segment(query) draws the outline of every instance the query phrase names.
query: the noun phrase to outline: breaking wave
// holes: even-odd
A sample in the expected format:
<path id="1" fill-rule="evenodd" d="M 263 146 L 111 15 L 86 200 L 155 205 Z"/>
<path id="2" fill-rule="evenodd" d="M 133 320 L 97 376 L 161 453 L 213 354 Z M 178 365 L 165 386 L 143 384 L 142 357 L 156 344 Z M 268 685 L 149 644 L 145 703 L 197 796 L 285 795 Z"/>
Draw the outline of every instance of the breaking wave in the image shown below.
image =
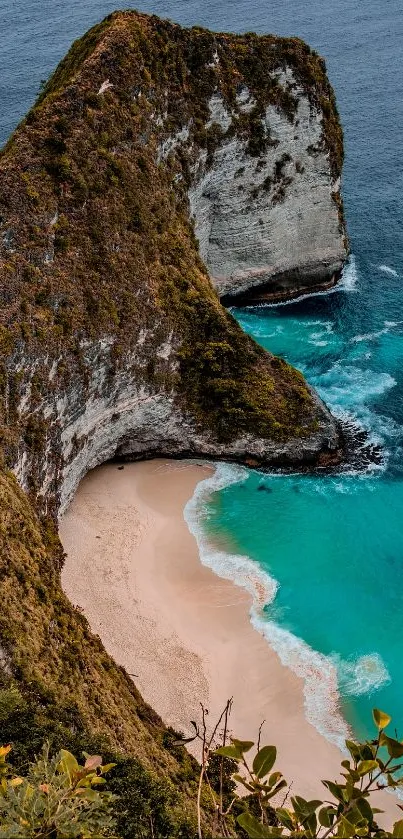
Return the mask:
<path id="1" fill-rule="evenodd" d="M 384 264 L 378 266 L 378 270 L 384 273 L 394 277 L 398 277 L 399 275 L 397 271 L 389 266 Z"/>
<path id="2" fill-rule="evenodd" d="M 355 661 L 344 661 L 336 656 L 326 656 L 314 650 L 303 640 L 271 620 L 265 609 L 275 600 L 280 584 L 249 557 L 230 553 L 215 547 L 206 532 L 205 524 L 209 517 L 205 506 L 212 494 L 234 484 L 244 482 L 248 476 L 248 469 L 241 467 L 220 463 L 214 464 L 215 474 L 200 482 L 184 510 L 184 517 L 190 531 L 194 536 L 198 544 L 201 562 L 220 576 L 247 590 L 252 596 L 250 615 L 252 625 L 265 639 L 278 656 L 282 664 L 292 670 L 303 682 L 305 713 L 307 719 L 327 740 L 343 749 L 345 739 L 352 735 L 350 729 L 340 710 L 342 695 L 353 695 L 370 694 L 389 680 L 389 673 L 378 654 L 362 656 Z"/>

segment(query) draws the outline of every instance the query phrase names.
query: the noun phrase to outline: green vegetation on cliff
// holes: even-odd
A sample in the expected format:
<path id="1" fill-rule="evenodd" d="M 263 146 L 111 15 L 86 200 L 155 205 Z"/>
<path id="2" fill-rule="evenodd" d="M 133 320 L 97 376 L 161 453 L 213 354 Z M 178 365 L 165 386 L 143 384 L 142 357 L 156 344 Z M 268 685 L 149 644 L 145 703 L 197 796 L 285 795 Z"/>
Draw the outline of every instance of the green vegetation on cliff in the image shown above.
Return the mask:
<path id="1" fill-rule="evenodd" d="M 53 747 L 100 752 L 118 764 L 122 790 L 132 777 L 143 794 L 133 799 L 129 835 L 195 836 L 196 765 L 138 693 L 131 678 L 111 660 L 81 614 L 69 604 L 60 587 L 61 550 L 55 523 L 65 466 L 87 441 L 74 437 L 67 456 L 63 441 L 62 408 L 74 388 L 82 395 L 84 413 L 89 377 L 98 360 L 86 361 L 87 348 L 109 346 L 107 361 L 102 359 L 105 390 L 117 376 L 134 378 L 152 394 L 165 393 L 196 431 L 222 444 L 248 434 L 276 444 L 316 434 L 321 413 L 301 374 L 255 345 L 221 306 L 200 259 L 188 209 L 187 193 L 194 153 L 201 147 L 211 153 L 220 141 L 220 132 L 206 127 L 209 99 L 218 85 L 234 108 L 238 86 L 247 82 L 258 103 L 250 115 L 239 115 L 236 131 L 249 138 L 251 155 L 262 153 L 265 140 L 259 135 L 259 122 L 264 105 L 275 102 L 293 121 L 294 97 L 273 81 L 272 70 L 290 66 L 316 106 L 324 112 L 324 136 L 334 172 L 341 172 L 342 135 L 323 61 L 300 41 L 268 37 L 217 35 L 198 29 L 187 31 L 157 18 L 128 12 L 111 15 L 75 44 L 48 83 L 38 101 L 4 149 L 0 159 L 0 437 L 1 451 L 0 484 L 0 718 L 3 740 L 13 742 L 12 760 L 17 769 L 25 768 L 47 738 Z M 187 123 L 190 134 L 187 151 L 161 159 L 160 149 Z M 25 477 L 25 494 L 10 471 L 18 465 Z M 174 360 L 169 365 L 159 347 L 172 346 Z M 150 827 L 149 811 L 159 820 L 155 834 Z M 205 818 L 210 823 L 210 805 L 205 801 Z M 62 406 L 60 415 L 52 414 L 52 405 Z"/>
<path id="2" fill-rule="evenodd" d="M 203 706 L 201 724 L 193 723 L 195 733 L 191 740 L 199 742 L 201 754 L 197 800 L 197 839 L 207 836 L 202 816 L 203 782 L 208 789 L 214 813 L 213 836 L 217 839 L 239 836 L 260 839 L 283 836 L 298 839 L 316 839 L 374 837 L 378 839 L 400 839 L 403 835 L 403 820 L 391 815 L 391 804 L 401 808 L 396 801 L 387 801 L 384 791 L 396 793 L 403 784 L 402 773 L 403 742 L 385 733 L 392 718 L 378 709 L 372 710 L 377 736 L 364 742 L 345 740 L 347 759 L 342 760 L 340 778 L 322 781 L 327 799 L 306 799 L 299 795 L 276 767 L 277 750 L 274 745 L 261 745 L 261 725 L 257 744 L 228 737 L 228 725 L 232 701 L 229 700 L 218 720 L 209 728 L 206 723 L 208 713 Z M 25 778 L 22 774 L 16 776 L 6 762 L 12 746 L 0 746 L 0 839 L 99 839 L 131 837 L 170 837 L 178 835 L 175 826 L 165 808 L 164 787 L 156 786 L 151 795 L 149 777 L 144 791 L 144 772 L 135 772 L 133 761 L 104 763 L 101 756 L 83 753 L 85 763 L 81 764 L 72 753 L 63 748 L 51 758 L 48 744 L 44 744 L 41 755 L 28 765 Z M 378 822 L 388 802 L 388 822 L 394 822 L 391 830 Z M 182 823 L 179 836 L 189 835 Z M 112 779 L 104 777 L 112 771 Z"/>
<path id="3" fill-rule="evenodd" d="M 199 257 L 189 217 L 186 192 L 194 148 L 212 148 L 221 139 L 216 125 L 207 130 L 208 102 L 218 84 L 233 108 L 240 82 L 248 84 L 258 103 L 251 114 L 240 114 L 236 130 L 257 142 L 260 115 L 267 102 L 276 103 L 292 120 L 295 107 L 294 97 L 273 80 L 272 70 L 290 66 L 316 106 L 325 110 L 325 141 L 335 169 L 340 172 L 342 160 L 342 134 L 323 61 L 301 41 L 266 37 L 217 35 L 198 29 L 188 31 L 157 18 L 128 12 L 113 14 L 75 44 L 48 83 L 35 106 L 5 148 L 1 162 L 0 212 L 3 237 L 3 303 L 1 315 L 5 342 L 14 348 L 23 342 L 31 355 L 43 348 L 66 356 L 52 385 L 62 390 L 79 369 L 82 341 L 114 335 L 114 364 L 118 369 L 129 347 L 135 347 L 140 330 L 148 330 L 149 354 L 168 337 L 178 349 L 179 371 L 166 373 L 152 356 L 146 370 L 147 385 L 177 394 L 177 399 L 199 424 L 224 440 L 249 431 L 276 441 L 309 434 L 315 427 L 315 409 L 301 376 L 284 363 L 272 358 L 247 337 L 219 304 Z M 189 124 L 189 150 L 159 163 L 158 146 Z M 3 412 L 6 390 L 10 391 L 9 411 L 19 399 L 23 376 L 3 375 Z M 47 430 L 37 427 L 14 429 L 25 435 L 29 448 L 44 450 Z M 50 382 L 37 371 L 35 384 L 38 400 L 46 396 Z M 12 448 L 8 461 L 12 465 L 16 450 Z M 214 63 L 215 51 L 220 56 L 219 68 Z"/>

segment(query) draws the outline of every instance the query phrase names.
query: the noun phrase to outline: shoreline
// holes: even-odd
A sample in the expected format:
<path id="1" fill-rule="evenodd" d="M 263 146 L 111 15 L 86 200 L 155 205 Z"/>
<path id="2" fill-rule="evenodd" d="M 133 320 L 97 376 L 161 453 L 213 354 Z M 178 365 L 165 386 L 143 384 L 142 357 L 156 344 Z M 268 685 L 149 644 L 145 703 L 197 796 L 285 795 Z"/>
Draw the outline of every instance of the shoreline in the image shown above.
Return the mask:
<path id="1" fill-rule="evenodd" d="M 343 754 L 311 725 L 305 717 L 303 680 L 282 663 L 265 638 L 251 624 L 252 594 L 229 580 L 221 578 L 201 563 L 197 544 L 184 519 L 184 509 L 201 480 L 214 475 L 214 468 L 180 461 L 158 460 L 124 464 L 107 464 L 88 473 L 60 523 L 60 535 L 67 557 L 62 573 L 62 587 L 72 603 L 83 609 L 93 632 L 98 634 L 110 655 L 131 674 L 144 699 L 158 712 L 166 724 L 191 736 L 190 719 L 200 719 L 200 701 L 209 709 L 211 721 L 216 719 L 228 698 L 234 697 L 229 727 L 236 738 L 256 740 L 260 723 L 265 720 L 261 742 L 276 744 L 278 751 L 277 767 L 293 785 L 293 792 L 311 798 L 325 795 L 322 778 L 337 779 Z M 399 817 L 392 797 L 381 792 L 376 802 L 388 811 L 388 821 Z"/>

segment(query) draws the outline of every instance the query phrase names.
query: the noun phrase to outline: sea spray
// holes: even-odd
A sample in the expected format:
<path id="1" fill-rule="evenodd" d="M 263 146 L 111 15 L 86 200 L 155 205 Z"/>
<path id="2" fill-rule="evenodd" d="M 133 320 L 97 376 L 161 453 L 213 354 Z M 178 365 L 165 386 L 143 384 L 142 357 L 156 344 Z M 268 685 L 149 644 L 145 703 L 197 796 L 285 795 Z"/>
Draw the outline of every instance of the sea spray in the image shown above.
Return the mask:
<path id="1" fill-rule="evenodd" d="M 388 265 L 383 264 L 378 266 L 378 270 L 393 277 L 397 278 L 399 275 L 397 271 Z"/>
<path id="2" fill-rule="evenodd" d="M 374 653 L 361 656 L 355 659 L 344 661 L 335 656 L 333 657 L 338 670 L 339 678 L 339 685 L 344 695 L 357 696 L 366 695 L 370 695 L 375 691 L 389 683 L 391 680 L 387 669 L 381 657 L 378 653 Z"/>

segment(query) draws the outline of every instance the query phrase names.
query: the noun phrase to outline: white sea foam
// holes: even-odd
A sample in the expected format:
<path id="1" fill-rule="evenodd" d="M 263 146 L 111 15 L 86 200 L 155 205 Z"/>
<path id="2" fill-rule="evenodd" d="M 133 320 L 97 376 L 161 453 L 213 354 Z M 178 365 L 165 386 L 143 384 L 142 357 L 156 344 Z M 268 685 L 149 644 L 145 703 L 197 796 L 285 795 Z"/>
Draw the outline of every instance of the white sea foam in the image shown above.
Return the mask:
<path id="1" fill-rule="evenodd" d="M 202 481 L 197 485 L 194 495 L 187 503 L 184 510 L 184 517 L 190 531 L 196 538 L 202 563 L 213 570 L 220 577 L 228 579 L 237 585 L 248 590 L 252 596 L 254 603 L 258 603 L 261 608 L 274 600 L 278 586 L 277 582 L 262 570 L 249 557 L 240 555 L 233 555 L 213 547 L 205 532 L 202 522 L 205 504 L 212 494 L 228 486 L 245 481 L 248 476 L 248 471 L 244 467 L 221 463 L 213 465 L 216 470 L 214 475 Z"/>
<path id="2" fill-rule="evenodd" d="M 343 269 L 340 280 L 336 285 L 329 289 L 313 292 L 308 292 L 301 295 L 285 301 L 271 303 L 267 302 L 249 305 L 243 308 L 269 308 L 286 306 L 297 303 L 309 298 L 326 295 L 342 291 L 349 292 L 353 292 L 358 291 L 358 273 L 355 256 L 351 254 Z"/>
<path id="3" fill-rule="evenodd" d="M 338 688 L 338 676 L 337 669 L 331 659 L 315 651 L 301 639 L 279 626 L 274 622 L 266 619 L 256 608 L 252 608 L 251 617 L 252 624 L 266 639 L 277 654 L 282 664 L 290 669 L 304 681 L 304 695 L 305 715 L 308 721 L 328 740 L 343 749 L 345 739 L 350 736 L 350 728 L 340 712 L 340 696 Z"/>
<path id="4" fill-rule="evenodd" d="M 394 277 L 398 277 L 399 275 L 397 271 L 389 266 L 384 264 L 378 266 L 378 270 L 384 273 Z"/>
<path id="5" fill-rule="evenodd" d="M 388 333 L 389 329 L 390 328 L 386 327 L 376 332 L 359 335 L 355 336 L 350 339 L 351 343 L 358 343 L 364 341 L 370 341 L 376 339 L 384 334 Z"/>
<path id="6" fill-rule="evenodd" d="M 358 281 L 359 281 L 358 272 L 355 255 L 351 254 L 348 261 L 345 266 L 343 270 L 341 279 L 338 288 L 342 288 L 344 291 L 357 291 Z M 334 289 L 337 290 L 337 285 Z"/>
<path id="7" fill-rule="evenodd" d="M 389 333 L 391 329 L 398 327 L 403 321 L 384 321 L 384 327 L 377 331 L 371 333 L 361 334 L 352 337 L 350 340 L 351 343 L 358 343 L 364 341 L 369 341 L 374 340 L 380 337 L 384 334 Z"/>
<path id="8" fill-rule="evenodd" d="M 333 332 L 333 325 L 331 321 L 326 321 L 319 319 L 320 320 L 308 321 L 302 321 L 298 324 L 303 327 L 319 326 L 328 333 Z"/>
<path id="9" fill-rule="evenodd" d="M 216 471 L 214 475 L 200 482 L 184 510 L 184 517 L 190 530 L 197 540 L 201 561 L 218 575 L 248 590 L 253 599 L 250 615 L 252 624 L 265 638 L 277 654 L 283 665 L 289 667 L 304 682 L 304 699 L 306 719 L 331 742 L 343 749 L 345 739 L 350 735 L 349 726 L 340 712 L 339 678 L 343 684 L 348 683 L 349 689 L 346 693 L 356 693 L 371 692 L 384 683 L 389 674 L 378 655 L 360 657 L 354 664 L 318 653 L 302 640 L 267 617 L 263 607 L 273 602 L 279 587 L 278 582 L 248 557 L 228 553 L 213 546 L 204 529 L 205 505 L 212 493 L 231 485 L 245 481 L 248 475 L 246 468 L 215 463 Z"/>
<path id="10" fill-rule="evenodd" d="M 378 653 L 373 653 L 358 657 L 357 659 L 343 661 L 334 657 L 339 674 L 339 684 L 343 694 L 352 696 L 369 695 L 391 681 L 389 673 L 382 659 Z"/>
<path id="11" fill-rule="evenodd" d="M 347 426 L 356 427 L 358 431 L 365 431 L 368 436 L 368 442 L 382 447 L 382 463 L 368 463 L 368 469 L 370 473 L 384 471 L 388 461 L 389 453 L 387 449 L 388 440 L 401 436 L 403 429 L 392 419 L 384 416 L 372 410 L 371 402 L 397 385 L 396 380 L 387 372 L 377 372 L 370 369 L 364 370 L 354 365 L 343 365 L 338 361 L 329 368 L 326 372 L 310 378 L 311 382 L 325 402 L 330 408 L 334 416 Z"/>

